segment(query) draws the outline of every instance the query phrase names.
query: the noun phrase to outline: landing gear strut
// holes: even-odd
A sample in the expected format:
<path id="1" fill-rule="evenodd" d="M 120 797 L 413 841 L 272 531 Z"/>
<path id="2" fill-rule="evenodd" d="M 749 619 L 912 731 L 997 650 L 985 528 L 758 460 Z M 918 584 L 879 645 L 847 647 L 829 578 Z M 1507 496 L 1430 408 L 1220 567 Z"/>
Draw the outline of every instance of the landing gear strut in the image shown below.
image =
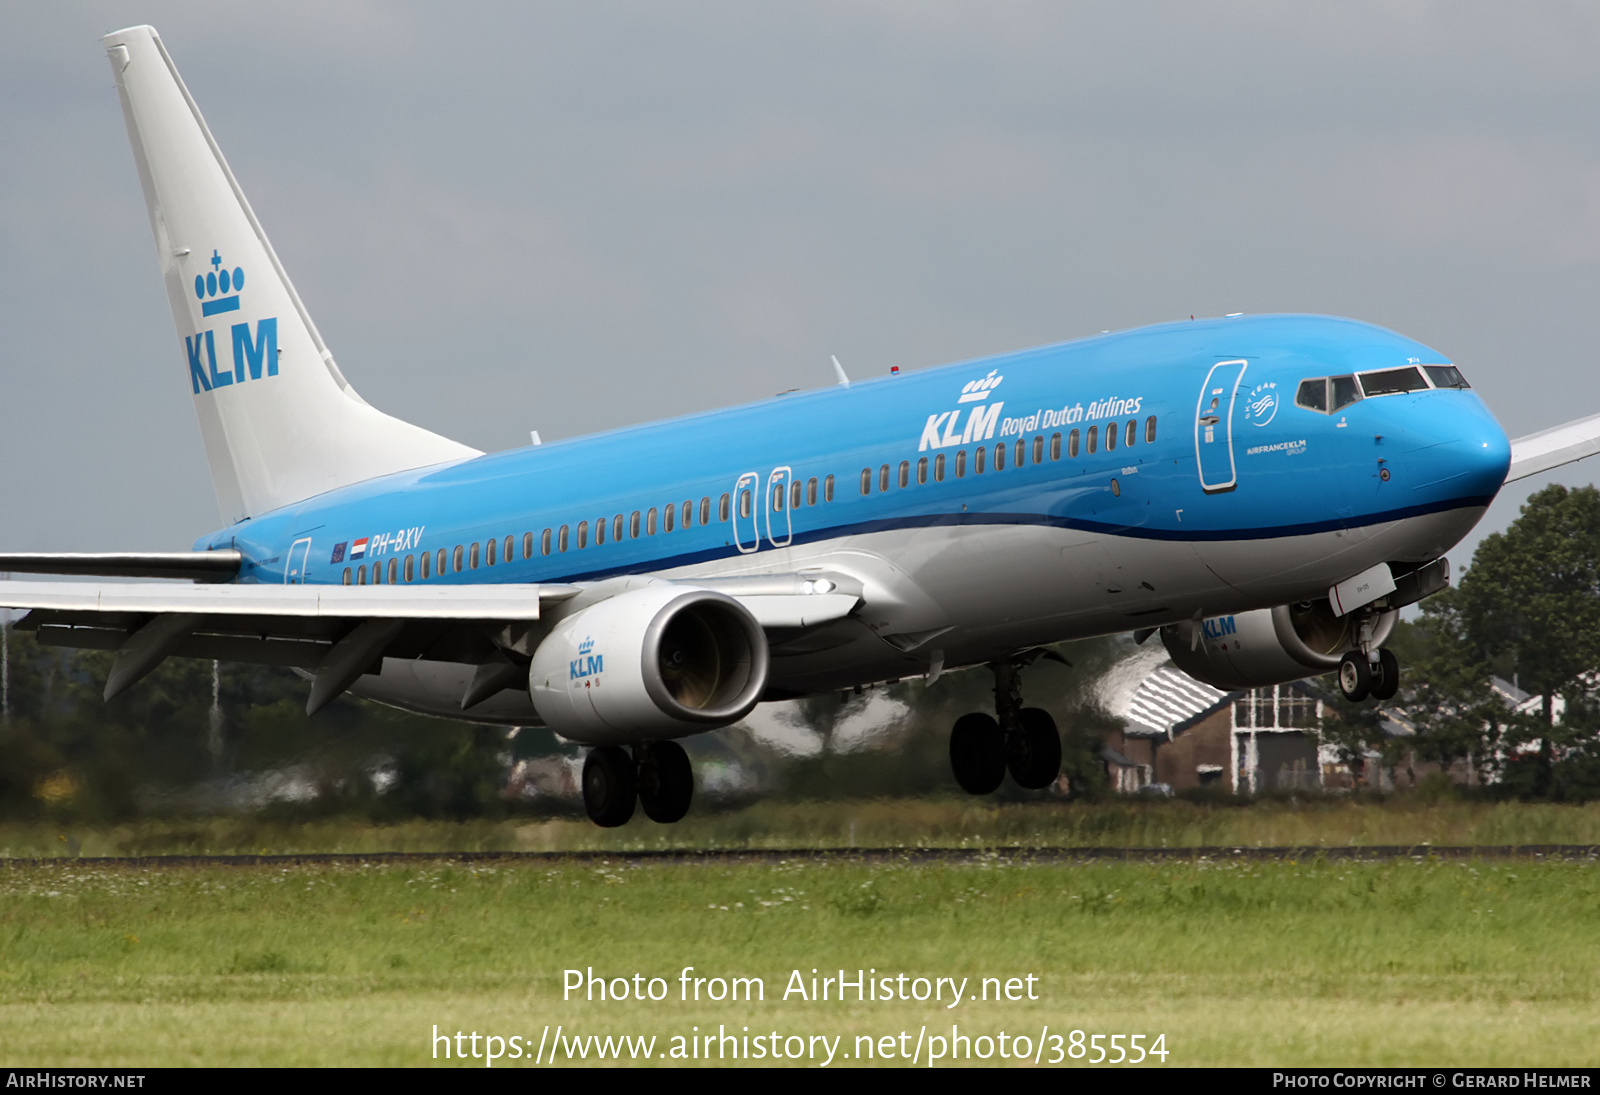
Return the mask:
<path id="1" fill-rule="evenodd" d="M 582 789 L 585 808 L 592 821 L 603 827 L 617 827 L 627 823 L 633 816 L 636 803 L 642 806 L 646 815 L 658 823 L 675 823 L 685 815 L 692 800 L 694 784 L 691 764 L 682 746 L 673 741 L 646 742 L 634 747 L 632 756 L 621 746 L 602 746 L 591 749 L 585 760 L 582 777 Z"/>
<path id="2" fill-rule="evenodd" d="M 959 785 L 970 794 L 988 794 L 998 788 L 1008 769 L 1017 785 L 1031 790 L 1046 787 L 1058 777 L 1061 761 L 1061 741 L 1052 717 L 1042 709 L 1022 707 L 1020 669 L 1042 655 L 1065 661 L 1051 651 L 1034 650 L 1022 655 L 990 664 L 995 676 L 995 718 L 979 712 L 962 716 L 951 731 L 950 752 L 952 771 Z"/>

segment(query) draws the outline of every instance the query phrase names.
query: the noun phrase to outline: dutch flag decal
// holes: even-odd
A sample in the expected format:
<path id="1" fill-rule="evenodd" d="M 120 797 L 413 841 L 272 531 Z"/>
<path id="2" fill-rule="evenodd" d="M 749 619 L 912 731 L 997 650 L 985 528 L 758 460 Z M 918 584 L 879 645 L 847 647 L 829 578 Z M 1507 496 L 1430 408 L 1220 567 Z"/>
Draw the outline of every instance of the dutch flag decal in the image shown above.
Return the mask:
<path id="1" fill-rule="evenodd" d="M 363 558 L 367 550 L 369 538 L 364 537 L 354 541 L 351 545 L 350 552 L 350 559 L 356 559 Z"/>

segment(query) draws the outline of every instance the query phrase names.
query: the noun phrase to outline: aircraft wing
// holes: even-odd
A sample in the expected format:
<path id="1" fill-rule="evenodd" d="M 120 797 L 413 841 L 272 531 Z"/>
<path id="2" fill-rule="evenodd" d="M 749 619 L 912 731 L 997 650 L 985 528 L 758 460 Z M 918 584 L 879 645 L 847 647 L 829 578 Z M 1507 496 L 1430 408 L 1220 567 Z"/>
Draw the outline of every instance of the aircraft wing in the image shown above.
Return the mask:
<path id="1" fill-rule="evenodd" d="M 171 655 L 293 667 L 314 673 L 307 713 L 315 713 L 386 657 L 436 660 L 477 665 L 478 671 L 461 704 L 466 709 L 526 675 L 526 659 L 542 635 L 537 626 L 543 607 L 579 595 L 582 587 L 562 584 L 400 585 L 194 584 L 170 582 L 0 581 L 0 606 L 29 610 L 17 629 L 33 631 L 40 644 L 117 652 L 104 690 L 107 700 L 125 691 Z M 690 580 L 685 585 L 719 590 L 740 601 L 766 630 L 810 628 L 848 614 L 861 599 L 846 577 L 776 575 L 749 578 Z"/>
<path id="2" fill-rule="evenodd" d="M 1511 463 L 1505 482 L 1509 483 L 1542 472 L 1600 453 L 1600 415 L 1593 415 L 1515 439 L 1511 442 L 1512 454 Z"/>

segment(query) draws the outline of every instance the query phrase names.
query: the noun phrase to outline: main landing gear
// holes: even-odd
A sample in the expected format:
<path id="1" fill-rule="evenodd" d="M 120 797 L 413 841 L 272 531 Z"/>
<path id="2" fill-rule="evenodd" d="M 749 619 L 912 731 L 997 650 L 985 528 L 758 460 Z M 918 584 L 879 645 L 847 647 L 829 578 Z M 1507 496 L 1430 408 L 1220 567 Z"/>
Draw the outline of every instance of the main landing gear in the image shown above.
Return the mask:
<path id="1" fill-rule="evenodd" d="M 694 784 L 691 764 L 682 746 L 673 741 L 656 741 L 634 746 L 632 755 L 621 746 L 602 746 L 591 749 L 585 760 L 582 776 L 582 789 L 585 808 L 592 821 L 603 827 L 620 827 L 632 818 L 636 801 L 651 820 L 661 823 L 675 823 L 685 815 L 692 800 Z"/>
<path id="2" fill-rule="evenodd" d="M 1399 670 L 1398 661 L 1394 654 L 1386 648 L 1380 648 L 1370 653 L 1357 649 L 1344 654 L 1338 670 L 1338 683 L 1341 694 L 1350 702 L 1358 702 L 1370 696 L 1381 701 L 1392 699 L 1396 695 L 1399 685 Z"/>
<path id="3" fill-rule="evenodd" d="M 983 713 L 966 714 L 956 721 L 950 737 L 951 768 L 959 785 L 970 794 L 989 794 L 998 788 L 1008 770 L 1018 785 L 1032 790 L 1046 787 L 1058 777 L 1061 763 L 1061 741 L 1052 717 L 1042 709 L 1022 707 L 1019 670 L 1042 655 L 1065 661 L 1053 652 L 1036 649 L 1018 657 L 993 663 L 996 718 Z"/>

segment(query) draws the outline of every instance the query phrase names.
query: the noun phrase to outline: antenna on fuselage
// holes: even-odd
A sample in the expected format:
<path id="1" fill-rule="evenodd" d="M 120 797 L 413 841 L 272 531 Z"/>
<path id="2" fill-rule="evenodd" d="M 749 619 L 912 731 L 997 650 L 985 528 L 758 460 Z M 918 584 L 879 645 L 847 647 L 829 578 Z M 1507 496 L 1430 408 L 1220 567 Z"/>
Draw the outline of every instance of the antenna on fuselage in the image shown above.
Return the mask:
<path id="1" fill-rule="evenodd" d="M 830 355 L 834 370 L 840 385 L 847 388 L 850 386 L 850 381 L 842 367 L 836 355 Z"/>

